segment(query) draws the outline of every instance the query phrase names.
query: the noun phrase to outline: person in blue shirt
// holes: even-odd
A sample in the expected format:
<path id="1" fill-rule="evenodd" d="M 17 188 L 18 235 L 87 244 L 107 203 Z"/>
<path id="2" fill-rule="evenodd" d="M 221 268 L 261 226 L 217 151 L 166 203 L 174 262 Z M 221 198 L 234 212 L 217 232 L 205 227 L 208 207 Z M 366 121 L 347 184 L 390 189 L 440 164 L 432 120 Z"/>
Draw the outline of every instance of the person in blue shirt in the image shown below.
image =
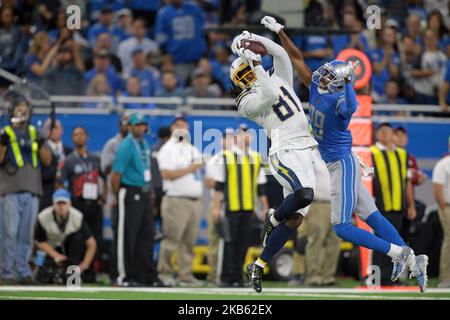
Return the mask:
<path id="1" fill-rule="evenodd" d="M 153 70 L 148 66 L 145 55 L 142 49 L 139 48 L 132 52 L 132 58 L 133 66 L 130 72 L 130 76 L 139 78 L 140 82 L 140 90 L 142 95 L 147 97 L 154 96 L 155 91 L 158 86 L 158 82 L 156 78 L 154 70 Z"/>
<path id="2" fill-rule="evenodd" d="M 126 92 L 125 92 L 121 95 L 124 97 L 142 97 L 141 86 L 140 79 L 137 77 L 130 77 L 127 82 L 126 88 Z M 127 102 L 129 103 L 124 103 L 124 108 L 127 109 L 154 109 L 155 107 L 156 106 L 152 103 L 140 103 L 142 102 L 135 103 Z"/>
<path id="3" fill-rule="evenodd" d="M 352 135 L 348 127 L 353 114 L 358 106 L 355 91 L 353 87 L 354 77 L 354 72 L 359 62 L 353 63 L 336 60 L 326 63 L 313 73 L 306 64 L 302 54 L 282 29 L 285 28 L 272 17 L 264 17 L 261 22 L 267 28 L 277 33 L 292 62 L 297 73 L 305 85 L 310 88 L 310 124 L 322 158 L 327 164 L 331 179 L 331 220 L 335 233 L 341 238 L 354 244 L 368 248 L 387 255 L 392 258 L 394 266 L 391 278 L 394 282 L 408 266 L 412 274 L 417 280 L 422 292 L 427 288 L 427 271 L 428 257 L 424 255 L 415 256 L 413 250 L 407 246 L 397 231 L 387 219 L 378 211 L 372 196 L 362 183 L 360 165 L 364 170 L 364 174 L 369 174 L 370 169 L 362 163 L 352 151 Z M 351 220 L 352 216 L 355 211 L 361 219 L 367 223 L 375 232 L 375 234 L 352 225 Z"/>
<path id="4" fill-rule="evenodd" d="M 343 27 L 350 30 L 354 31 L 356 33 L 348 34 L 341 34 L 333 35 L 331 39 L 334 55 L 335 57 L 343 50 L 348 48 L 352 48 L 360 50 L 366 52 L 369 48 L 368 40 L 362 32 L 363 29 L 361 20 L 360 22 L 354 13 L 348 12 L 344 13 L 343 22 Z"/>
<path id="5" fill-rule="evenodd" d="M 195 67 L 195 62 L 199 60 L 206 52 L 207 46 L 203 29 L 204 27 L 204 19 L 202 10 L 195 3 L 186 3 L 182 0 L 171 0 L 168 5 L 161 8 L 157 14 L 156 23 L 156 39 L 164 51 L 172 56 L 174 61 L 177 65 L 177 73 L 185 79 Z M 188 64 L 183 68 L 180 64 Z"/>
<path id="6" fill-rule="evenodd" d="M 134 113 L 130 118 L 131 132 L 120 143 L 112 168 L 111 181 L 112 189 L 118 204 L 116 219 L 114 226 L 114 233 L 115 237 L 113 242 L 114 252 L 118 254 L 114 256 L 117 269 L 117 285 L 122 286 L 137 286 L 141 285 L 162 286 L 157 276 L 153 256 L 154 221 L 150 198 L 151 174 L 151 162 L 150 147 L 145 139 L 145 135 L 148 130 L 148 123 L 142 114 Z"/>
<path id="7" fill-rule="evenodd" d="M 123 82 L 119 74 L 115 71 L 114 67 L 110 64 L 110 55 L 108 51 L 104 50 L 100 50 L 95 53 L 94 58 L 94 67 L 88 71 L 84 73 L 85 84 L 89 83 L 97 74 L 102 73 L 107 77 L 110 86 L 112 90 L 113 94 L 117 94 L 117 92 L 123 89 Z"/>
<path id="8" fill-rule="evenodd" d="M 215 58 L 210 60 L 211 72 L 212 78 L 219 83 L 223 91 L 227 91 L 231 86 L 231 81 L 229 75 L 230 53 L 226 47 L 222 45 L 219 45 L 214 48 Z"/>
<path id="9" fill-rule="evenodd" d="M 112 9 L 108 6 L 104 6 L 101 10 L 99 17 L 98 22 L 91 26 L 88 30 L 87 34 L 89 43 L 91 47 L 95 47 L 95 42 L 98 35 L 104 32 L 110 33 L 112 37 L 113 48 L 117 49 L 119 42 L 128 38 L 129 36 L 125 31 L 118 27 L 113 24 L 113 16 Z"/>
<path id="10" fill-rule="evenodd" d="M 326 62 L 327 62 L 332 58 L 333 52 L 329 41 L 327 37 L 322 35 L 309 35 L 303 36 L 299 35 L 294 38 L 294 42 L 302 51 L 305 58 L 305 62 L 313 72 Z"/>
<path id="11" fill-rule="evenodd" d="M 450 60 L 448 60 L 445 74 L 444 79 L 441 84 L 439 90 L 439 95 L 438 93 L 439 99 L 439 105 L 444 113 L 448 114 L 449 110 L 448 106 L 450 103 Z"/>
<path id="12" fill-rule="evenodd" d="M 391 78 L 397 78 L 399 75 L 399 70 L 400 58 L 396 48 L 396 32 L 394 28 L 385 28 L 382 32 L 381 38 L 379 42 L 378 47 L 371 52 L 370 57 L 373 65 L 372 86 L 374 93 L 374 98 L 377 102 L 381 99 L 384 94 L 385 83 Z"/>

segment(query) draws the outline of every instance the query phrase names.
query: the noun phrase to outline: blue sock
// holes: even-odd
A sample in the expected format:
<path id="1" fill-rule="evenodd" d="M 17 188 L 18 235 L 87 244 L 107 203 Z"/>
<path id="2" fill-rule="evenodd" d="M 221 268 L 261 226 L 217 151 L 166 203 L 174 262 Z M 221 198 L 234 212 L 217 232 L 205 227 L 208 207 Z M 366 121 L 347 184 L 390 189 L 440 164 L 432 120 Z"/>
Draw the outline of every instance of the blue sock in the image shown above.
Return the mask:
<path id="1" fill-rule="evenodd" d="M 406 245 L 404 241 L 401 237 L 398 232 L 395 228 L 379 211 L 375 211 L 370 215 L 366 221 L 369 226 L 375 231 L 376 235 L 385 240 L 396 245 L 400 246 L 404 246 Z"/>
<path id="2" fill-rule="evenodd" d="M 295 230 L 287 227 L 285 223 L 282 223 L 272 231 L 267 240 L 266 246 L 260 256 L 260 259 L 267 263 L 269 263 L 272 258 L 284 245 L 292 236 Z"/>
<path id="3" fill-rule="evenodd" d="M 294 197 L 294 193 L 290 194 L 284 198 L 282 202 L 276 211 L 275 210 L 274 216 L 277 221 L 281 221 L 287 217 L 289 215 L 295 212 L 299 209 L 298 206 L 295 201 Z"/>
<path id="4" fill-rule="evenodd" d="M 390 249 L 391 244 L 388 242 L 363 229 L 356 227 L 349 223 L 341 223 L 333 226 L 335 232 L 339 237 L 356 245 L 365 247 L 382 253 L 387 254 Z"/>

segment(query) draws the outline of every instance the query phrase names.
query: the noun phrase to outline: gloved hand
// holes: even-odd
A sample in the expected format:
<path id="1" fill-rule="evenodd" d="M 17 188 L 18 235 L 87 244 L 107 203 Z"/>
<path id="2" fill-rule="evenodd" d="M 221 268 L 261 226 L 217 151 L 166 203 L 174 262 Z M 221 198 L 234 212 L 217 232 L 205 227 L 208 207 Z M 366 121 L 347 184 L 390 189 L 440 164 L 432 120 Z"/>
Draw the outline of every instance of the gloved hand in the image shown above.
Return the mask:
<path id="1" fill-rule="evenodd" d="M 239 52 L 241 40 L 245 39 L 249 39 L 251 38 L 251 34 L 249 31 L 245 30 L 239 35 L 234 38 L 232 43 L 231 48 L 233 52 L 234 53 L 239 55 L 238 50 Z"/>
<path id="2" fill-rule="evenodd" d="M 277 22 L 276 19 L 270 16 L 264 16 L 266 17 L 262 18 L 261 23 L 262 24 L 268 29 L 278 34 L 284 27 L 284 26 Z"/>
<path id="3" fill-rule="evenodd" d="M 261 63 L 261 55 L 259 54 L 257 54 L 248 49 L 240 48 L 238 52 L 238 55 L 249 65 L 253 68 L 255 67 L 254 63 L 255 61 Z"/>
<path id="4" fill-rule="evenodd" d="M 1 130 L 0 133 L 0 144 L 6 146 L 8 144 L 9 140 L 9 135 L 5 132 L 7 131 Z"/>
<path id="5" fill-rule="evenodd" d="M 354 80 L 354 74 L 357 67 L 360 63 L 360 61 L 358 60 L 353 63 L 354 62 L 350 61 L 347 63 L 347 67 L 345 72 L 343 76 L 345 80 L 346 84 Z"/>

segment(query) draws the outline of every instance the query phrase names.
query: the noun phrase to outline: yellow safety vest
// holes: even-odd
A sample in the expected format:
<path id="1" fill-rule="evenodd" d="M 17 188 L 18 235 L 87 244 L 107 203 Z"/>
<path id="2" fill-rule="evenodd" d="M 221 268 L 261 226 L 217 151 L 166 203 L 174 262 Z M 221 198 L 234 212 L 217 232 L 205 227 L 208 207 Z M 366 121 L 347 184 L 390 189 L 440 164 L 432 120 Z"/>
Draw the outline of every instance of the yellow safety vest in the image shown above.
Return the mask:
<path id="1" fill-rule="evenodd" d="M 377 206 L 385 212 L 394 211 L 401 211 L 405 209 L 406 199 L 406 184 L 408 163 L 407 152 L 403 149 L 398 147 L 394 150 L 382 150 L 374 145 L 371 148 L 375 170 L 374 183 L 374 192 L 377 203 Z"/>
<path id="2" fill-rule="evenodd" d="M 10 142 L 12 153 L 14 157 L 16 164 L 18 168 L 22 168 L 24 165 L 24 161 L 21 149 L 17 140 L 17 137 L 12 127 L 8 125 L 4 129 L 7 134 L 8 134 Z M 38 162 L 38 149 L 39 149 L 37 141 L 37 131 L 35 127 L 30 125 L 28 128 L 29 130 L 29 134 L 31 142 L 32 158 L 32 164 L 33 168 L 37 168 Z"/>
<path id="3" fill-rule="evenodd" d="M 248 155 L 239 155 L 236 153 L 228 150 L 224 152 L 224 157 L 226 172 L 225 191 L 224 202 L 225 200 L 226 211 L 230 212 L 249 211 L 254 211 L 256 207 L 258 184 L 258 177 L 261 166 L 261 159 L 259 154 L 253 151 Z"/>

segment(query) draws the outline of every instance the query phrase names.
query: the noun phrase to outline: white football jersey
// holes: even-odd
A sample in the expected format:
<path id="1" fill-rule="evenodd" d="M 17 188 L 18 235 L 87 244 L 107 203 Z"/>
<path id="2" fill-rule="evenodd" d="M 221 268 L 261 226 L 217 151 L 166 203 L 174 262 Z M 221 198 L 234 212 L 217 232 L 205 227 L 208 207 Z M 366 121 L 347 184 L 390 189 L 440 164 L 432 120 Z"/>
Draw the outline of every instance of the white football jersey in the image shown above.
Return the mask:
<path id="1" fill-rule="evenodd" d="M 287 52 L 279 45 L 267 38 L 255 34 L 251 34 L 251 39 L 262 43 L 273 58 L 273 68 L 267 73 L 260 64 L 253 68 L 257 79 L 251 87 L 241 93 L 236 100 L 238 111 L 241 115 L 255 122 L 264 128 L 266 134 L 271 141 L 271 147 L 269 153 L 271 155 L 281 150 L 292 149 L 303 149 L 317 145 L 317 143 L 310 132 L 308 119 L 305 114 L 300 101 L 293 89 L 293 67 Z"/>
<path id="2" fill-rule="evenodd" d="M 270 155 L 280 150 L 293 149 L 304 149 L 318 144 L 311 134 L 309 128 L 309 123 L 299 99 L 293 89 L 291 85 L 282 79 L 274 71 L 270 76 L 262 67 L 258 66 L 254 70 L 257 76 L 257 84 L 246 90 L 239 95 L 237 99 L 237 105 L 238 111 L 242 116 L 246 117 L 255 122 L 264 128 L 266 134 L 271 141 Z M 267 79 L 264 79 L 262 72 L 266 74 Z"/>

